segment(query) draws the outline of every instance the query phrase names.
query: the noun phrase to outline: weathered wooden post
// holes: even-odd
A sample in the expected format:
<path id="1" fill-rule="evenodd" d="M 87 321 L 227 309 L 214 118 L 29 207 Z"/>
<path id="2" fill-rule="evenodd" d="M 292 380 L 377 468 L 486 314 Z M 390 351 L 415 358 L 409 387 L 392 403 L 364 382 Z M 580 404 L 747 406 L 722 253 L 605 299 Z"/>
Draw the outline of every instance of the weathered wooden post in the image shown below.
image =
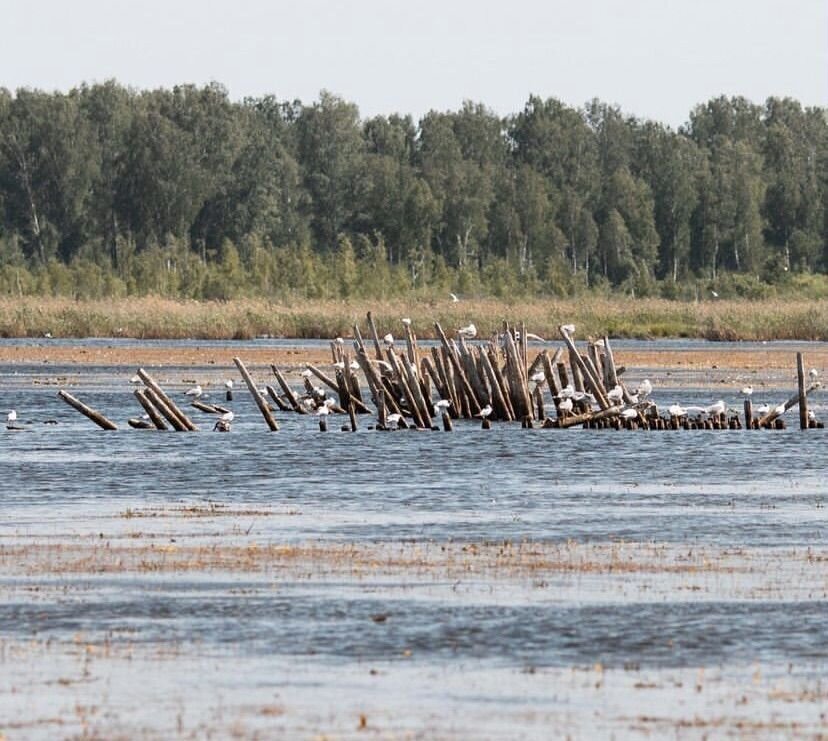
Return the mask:
<path id="1" fill-rule="evenodd" d="M 752 401 L 750 397 L 746 397 L 744 401 L 744 409 L 745 429 L 754 429 L 753 419 Z"/>
<path id="2" fill-rule="evenodd" d="M 802 353 L 798 352 L 796 356 L 797 362 L 797 369 L 799 404 L 799 409 L 800 429 L 804 430 L 808 428 L 808 410 L 807 397 L 805 383 L 805 376 L 804 359 Z"/>
<path id="3" fill-rule="evenodd" d="M 147 387 L 152 390 L 157 397 L 168 407 L 170 411 L 178 420 L 185 430 L 192 431 L 198 430 L 196 426 L 188 417 L 143 368 L 139 368 L 137 374 Z"/>
<path id="4" fill-rule="evenodd" d="M 60 390 L 57 395 L 68 404 L 91 420 L 100 427 L 105 430 L 118 430 L 117 425 L 92 408 L 86 405 L 64 390 Z"/>
<path id="5" fill-rule="evenodd" d="M 148 399 L 144 390 L 140 389 L 135 389 L 134 394 L 145 411 L 152 421 L 157 430 L 168 430 L 167 426 L 158 410 Z"/>
<path id="6" fill-rule="evenodd" d="M 278 431 L 279 427 L 275 419 L 272 414 L 269 406 L 259 391 L 241 359 L 234 356 L 233 361 L 243 378 L 248 388 L 266 423 L 271 431 Z"/>

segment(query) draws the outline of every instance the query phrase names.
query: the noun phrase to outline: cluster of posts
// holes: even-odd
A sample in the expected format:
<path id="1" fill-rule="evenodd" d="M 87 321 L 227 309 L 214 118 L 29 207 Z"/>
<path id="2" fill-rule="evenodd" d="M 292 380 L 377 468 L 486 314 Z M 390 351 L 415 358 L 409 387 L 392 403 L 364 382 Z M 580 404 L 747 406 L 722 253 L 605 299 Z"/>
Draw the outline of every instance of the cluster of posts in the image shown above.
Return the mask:
<path id="1" fill-rule="evenodd" d="M 402 320 L 404 338 L 398 341 L 390 334 L 380 337 L 370 311 L 367 316 L 369 338 L 364 340 L 359 326 L 354 326 L 353 352 L 340 337 L 331 342 L 333 375 L 309 363 L 302 374 L 304 388 L 298 393 L 275 364 L 270 367 L 279 390 L 268 384 L 260 391 L 241 359 L 233 360 L 270 431 L 279 431 L 274 411 L 317 415 L 320 430 L 327 431 L 329 414 L 348 415 L 344 430 L 357 430 L 359 414 L 376 414 L 371 428 L 382 430 L 409 428 L 452 430 L 454 419 L 478 419 L 485 430 L 495 421 L 520 422 L 523 427 L 613 429 L 779 429 L 785 426 L 782 415 L 798 403 L 801 429 L 823 426 L 808 409 L 808 394 L 821 386 L 815 376 L 807 378 L 802 353 L 797 353 L 798 391 L 783 403 L 755 414 L 750 397 L 745 398 L 743 410 L 735 411 L 720 402 L 709 407 L 670 407 L 664 412 L 649 398 L 652 388 L 648 381 L 634 390 L 623 383 L 624 367 L 617 366 L 609 338 L 590 339 L 579 348 L 573 338 L 574 326 L 562 325 L 559 329 L 563 344 L 553 351 L 545 347 L 530 360 L 527 328 L 504 322 L 501 333 L 485 342 L 475 341 L 477 331 L 473 324 L 449 338 L 438 322 L 434 326 L 439 343 L 421 350 L 409 319 Z M 137 377 L 144 385 L 133 392 L 146 415 L 128 420 L 131 427 L 194 432 L 198 427 L 145 370 L 139 368 Z M 58 396 L 104 429 L 117 429 L 116 424 L 62 389 Z M 229 409 L 195 399 L 191 404 L 202 412 L 217 415 L 215 430 L 230 431 L 233 414 Z"/>

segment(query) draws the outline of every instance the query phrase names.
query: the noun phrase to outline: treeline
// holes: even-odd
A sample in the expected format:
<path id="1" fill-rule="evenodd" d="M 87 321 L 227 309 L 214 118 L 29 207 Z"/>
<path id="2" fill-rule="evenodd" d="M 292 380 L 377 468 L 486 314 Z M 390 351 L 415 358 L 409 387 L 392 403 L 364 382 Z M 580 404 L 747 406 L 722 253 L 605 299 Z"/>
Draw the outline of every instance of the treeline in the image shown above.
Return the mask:
<path id="1" fill-rule="evenodd" d="M 149 293 L 196 298 L 230 298 L 242 295 L 330 297 L 384 296 L 412 291 L 448 290 L 502 295 L 573 294 L 588 288 L 680 297 L 703 287 L 750 295 L 799 274 L 828 272 L 828 126 L 825 109 L 804 109 L 794 100 L 772 98 L 760 106 L 741 98 L 717 98 L 696 107 L 680 131 L 625 115 L 618 108 L 595 100 L 578 110 L 553 99 L 530 98 L 521 112 L 501 118 L 481 104 L 467 103 L 457 112 L 430 112 L 418 122 L 399 114 L 361 120 L 357 106 L 325 92 L 311 105 L 265 97 L 233 102 L 220 84 L 138 92 L 112 81 L 57 93 L 0 90 L 0 293 L 99 296 Z"/>

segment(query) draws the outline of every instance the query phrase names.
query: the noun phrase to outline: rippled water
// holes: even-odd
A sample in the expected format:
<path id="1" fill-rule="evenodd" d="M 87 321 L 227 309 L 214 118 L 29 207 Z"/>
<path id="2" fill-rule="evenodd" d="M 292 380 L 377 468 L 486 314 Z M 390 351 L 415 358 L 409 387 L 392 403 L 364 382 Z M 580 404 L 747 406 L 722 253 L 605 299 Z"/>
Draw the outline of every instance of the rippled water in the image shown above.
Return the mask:
<path id="1" fill-rule="evenodd" d="M 654 542 L 777 552 L 828 546 L 828 439 L 824 430 L 642 432 L 530 430 L 501 424 L 486 432 L 473 423 L 457 423 L 455 432 L 369 430 L 370 417 L 362 416 L 358 433 L 318 432 L 316 417 L 280 414 L 281 432 L 269 434 L 246 392 L 237 392 L 233 432 L 213 435 L 209 417 L 192 412 L 204 431 L 192 435 L 135 431 L 102 432 L 56 398 L 56 388 L 30 385 L 35 368 L 3 367 L 3 407 L 16 408 L 27 431 L 1 434 L 0 543 L 116 536 L 126 527 L 122 514 L 132 508 L 206 502 L 268 507 L 285 515 L 257 519 L 253 535 L 258 543 L 317 542 L 371 544 L 404 541 Z M 806 665 L 819 677 L 828 661 L 828 599 L 824 582 L 761 597 L 761 590 L 737 598 L 729 583 L 707 582 L 707 598 L 668 587 L 649 594 L 631 575 L 627 594 L 621 576 L 610 590 L 606 580 L 567 576 L 541 590 L 504 589 L 471 576 L 460 588 L 415 577 L 408 581 L 282 581 L 275 575 L 193 577 L 186 575 L 63 575 L 55 579 L 0 574 L 0 637 L 69 640 L 76 634 L 114 638 L 127 629 L 130 642 L 166 645 L 197 644 L 206 652 L 228 652 L 237 660 L 265 656 L 309 658 L 336 666 L 387 659 L 409 651 L 424 666 L 453 666 L 458 660 L 480 667 L 603 665 L 675 668 L 733 664 Z M 119 423 L 139 412 L 121 370 L 94 368 L 75 392 Z M 209 540 L 211 523 L 170 521 L 165 537 Z M 659 403 L 697 403 L 711 395 L 702 389 L 675 388 L 656 391 Z M 391 615 L 382 626 L 370 620 L 376 612 Z M 45 596 L 25 592 L 34 586 L 45 589 Z M 49 588 L 63 587 L 59 599 Z"/>

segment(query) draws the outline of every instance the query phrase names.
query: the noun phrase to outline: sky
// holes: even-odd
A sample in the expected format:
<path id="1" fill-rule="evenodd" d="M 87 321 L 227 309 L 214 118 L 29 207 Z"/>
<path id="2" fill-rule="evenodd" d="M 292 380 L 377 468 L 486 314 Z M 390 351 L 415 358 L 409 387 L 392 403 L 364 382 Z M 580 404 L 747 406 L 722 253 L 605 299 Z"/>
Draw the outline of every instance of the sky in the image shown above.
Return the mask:
<path id="1" fill-rule="evenodd" d="M 407 112 L 418 118 L 430 110 L 455 110 L 466 100 L 481 102 L 502 116 L 522 110 L 530 94 L 557 98 L 576 107 L 595 97 L 618 106 L 626 113 L 677 127 L 687 121 L 692 107 L 718 95 L 741 95 L 760 104 L 771 96 L 791 96 L 806 105 L 828 106 L 828 0 L 406 0 L 289 0 L 223 0 L 0 0 L 0 87 L 67 90 L 81 83 L 111 79 L 139 88 L 169 87 L 183 83 L 222 82 L 233 99 L 271 94 L 280 99 L 312 102 L 323 88 L 359 105 L 362 116 Z"/>

